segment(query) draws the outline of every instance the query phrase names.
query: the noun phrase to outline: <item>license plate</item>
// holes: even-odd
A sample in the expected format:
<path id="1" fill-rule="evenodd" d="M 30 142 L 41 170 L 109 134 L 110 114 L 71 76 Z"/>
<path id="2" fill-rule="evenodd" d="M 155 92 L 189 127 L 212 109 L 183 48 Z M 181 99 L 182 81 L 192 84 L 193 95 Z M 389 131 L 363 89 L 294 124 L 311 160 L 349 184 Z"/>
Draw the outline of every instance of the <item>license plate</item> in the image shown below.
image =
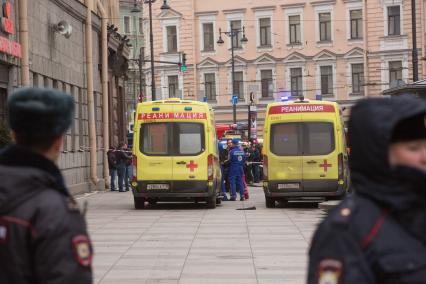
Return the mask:
<path id="1" fill-rule="evenodd" d="M 169 189 L 169 184 L 148 184 L 147 186 L 147 190 L 165 190 Z"/>
<path id="2" fill-rule="evenodd" d="M 300 189 L 300 184 L 298 183 L 288 183 L 284 184 L 278 184 L 278 189 Z"/>

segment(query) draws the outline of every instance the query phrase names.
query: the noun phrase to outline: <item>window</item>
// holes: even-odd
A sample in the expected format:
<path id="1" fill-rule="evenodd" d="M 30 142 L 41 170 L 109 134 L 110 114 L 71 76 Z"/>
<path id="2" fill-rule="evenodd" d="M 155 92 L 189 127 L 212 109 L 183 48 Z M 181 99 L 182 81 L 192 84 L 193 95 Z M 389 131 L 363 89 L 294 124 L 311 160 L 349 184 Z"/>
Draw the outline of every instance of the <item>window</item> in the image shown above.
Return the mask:
<path id="1" fill-rule="evenodd" d="M 239 32 L 237 36 L 232 37 L 232 43 L 235 48 L 242 48 L 241 40 L 242 36 L 242 34 L 243 33 Z M 231 29 L 232 31 L 241 31 L 242 27 L 242 25 L 241 20 L 235 20 L 231 21 Z"/>
<path id="2" fill-rule="evenodd" d="M 143 33 L 143 18 L 139 18 L 139 34 L 142 35 Z"/>
<path id="3" fill-rule="evenodd" d="M 261 70 L 261 83 L 262 97 L 265 98 L 272 97 L 273 95 L 273 85 L 272 70 Z"/>
<path id="4" fill-rule="evenodd" d="M 333 124 L 332 123 L 314 122 L 310 122 L 308 123 L 304 123 L 303 150 L 303 155 L 307 156 L 314 155 L 323 155 L 331 153 L 335 148 Z"/>
<path id="5" fill-rule="evenodd" d="M 362 30 L 362 10 L 351 10 L 350 13 L 350 22 L 351 28 L 350 26 L 351 34 L 351 39 L 360 39 L 363 37 Z"/>
<path id="6" fill-rule="evenodd" d="M 302 85 L 302 68 L 298 67 L 300 68 L 291 68 L 290 70 L 291 96 L 295 96 L 297 97 L 302 96 L 303 92 Z"/>
<path id="7" fill-rule="evenodd" d="M 168 142 L 170 137 L 168 123 L 149 123 L 145 124 L 142 124 L 141 129 L 141 135 L 140 139 L 142 142 L 140 146 L 141 150 L 144 154 L 151 155 L 165 155 L 169 154 L 171 148 Z"/>
<path id="8" fill-rule="evenodd" d="M 204 151 L 205 144 L 204 133 L 204 126 L 200 123 L 175 123 L 170 122 L 166 123 L 146 123 L 142 124 L 140 133 L 140 151 L 147 155 L 160 156 L 197 155 Z"/>
<path id="9" fill-rule="evenodd" d="M 204 151 L 203 147 L 203 135 L 204 131 L 203 129 L 203 125 L 199 123 L 175 123 L 176 129 L 175 133 L 177 134 L 179 138 L 173 140 L 177 140 L 179 144 L 178 151 L 177 155 L 193 155 L 198 154 Z"/>
<path id="10" fill-rule="evenodd" d="M 260 20 L 259 18 L 260 34 L 260 46 L 271 46 L 271 19 L 269 18 L 261 18 Z"/>
<path id="11" fill-rule="evenodd" d="M 206 96 L 208 100 L 216 100 L 216 91 L 215 74 L 213 73 L 207 73 L 209 74 L 204 74 L 205 96 Z"/>
<path id="12" fill-rule="evenodd" d="M 388 7 L 388 35 L 400 35 L 400 6 L 390 6 L 392 7 Z"/>
<path id="13" fill-rule="evenodd" d="M 244 87 L 243 76 L 243 72 L 239 71 L 234 73 L 234 94 L 232 95 L 237 95 L 239 99 L 244 99 Z"/>
<path id="14" fill-rule="evenodd" d="M 320 41 L 331 41 L 331 14 L 329 13 L 319 13 L 319 22 L 320 28 L 319 26 L 320 32 Z"/>
<path id="15" fill-rule="evenodd" d="M 174 76 L 168 76 L 168 82 L 169 98 L 176 98 L 178 94 L 178 76 L 176 75 L 172 75 Z"/>
<path id="16" fill-rule="evenodd" d="M 300 44 L 301 42 L 301 38 L 300 19 L 300 15 L 295 15 L 297 16 L 289 16 L 289 28 L 290 44 Z"/>
<path id="17" fill-rule="evenodd" d="M 177 27 L 175 26 L 167 26 L 167 51 L 170 52 L 177 52 Z"/>
<path id="18" fill-rule="evenodd" d="M 333 81 L 332 66 L 322 66 L 320 67 L 321 85 L 321 94 L 324 95 L 332 95 L 333 93 Z"/>
<path id="19" fill-rule="evenodd" d="M 126 16 L 124 18 L 124 33 L 129 34 L 130 34 L 130 17 Z"/>
<path id="20" fill-rule="evenodd" d="M 402 80 L 402 62 L 400 61 L 390 61 L 389 64 L 389 83 L 391 84 L 393 81 Z"/>
<path id="21" fill-rule="evenodd" d="M 271 125 L 271 151 L 275 154 L 281 156 L 308 156 L 323 155 L 331 153 L 335 148 L 335 143 L 334 128 L 332 123 L 318 122 L 298 122 L 294 123 L 280 123 Z"/>
<path id="22" fill-rule="evenodd" d="M 271 152 L 276 155 L 283 156 L 295 156 L 300 155 L 301 152 L 299 140 L 299 130 L 298 123 L 281 123 L 277 124 L 271 124 L 271 136 L 270 141 Z"/>
<path id="23" fill-rule="evenodd" d="M 363 88 L 364 80 L 364 65 L 361 63 L 357 64 L 353 64 L 351 65 L 352 69 L 352 93 L 356 94 L 360 94 L 364 92 L 363 91 L 364 87 Z"/>
<path id="24" fill-rule="evenodd" d="M 204 51 L 213 51 L 214 49 L 214 32 L 213 23 L 204 23 L 203 26 L 203 31 L 204 47 Z"/>

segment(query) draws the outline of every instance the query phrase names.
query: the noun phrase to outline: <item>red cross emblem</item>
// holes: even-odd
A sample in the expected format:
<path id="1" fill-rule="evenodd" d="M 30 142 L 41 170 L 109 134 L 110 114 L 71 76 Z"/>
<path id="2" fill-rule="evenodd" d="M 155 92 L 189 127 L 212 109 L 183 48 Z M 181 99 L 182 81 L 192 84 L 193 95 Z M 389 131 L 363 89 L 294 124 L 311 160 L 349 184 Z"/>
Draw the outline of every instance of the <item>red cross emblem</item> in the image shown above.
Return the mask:
<path id="1" fill-rule="evenodd" d="M 324 163 L 319 165 L 319 166 L 323 168 L 326 173 L 329 167 L 330 169 L 332 166 L 332 164 L 328 164 L 327 160 L 324 160 Z"/>
<path id="2" fill-rule="evenodd" d="M 186 168 L 189 168 L 191 172 L 194 172 L 195 168 L 198 168 L 198 166 L 195 162 L 191 160 L 189 164 L 186 165 Z"/>

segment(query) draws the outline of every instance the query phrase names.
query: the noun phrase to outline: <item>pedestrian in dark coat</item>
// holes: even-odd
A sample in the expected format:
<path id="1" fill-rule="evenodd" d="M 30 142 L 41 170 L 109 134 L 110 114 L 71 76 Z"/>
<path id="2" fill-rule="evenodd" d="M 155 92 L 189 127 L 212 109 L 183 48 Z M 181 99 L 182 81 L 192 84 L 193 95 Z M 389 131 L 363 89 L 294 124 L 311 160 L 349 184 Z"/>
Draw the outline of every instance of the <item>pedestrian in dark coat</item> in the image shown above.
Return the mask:
<path id="1" fill-rule="evenodd" d="M 130 159 L 131 161 L 131 156 L 128 152 L 126 143 L 120 143 L 116 152 L 117 165 L 118 181 L 119 192 L 124 192 L 129 190 L 129 183 L 127 179 L 126 178 L 126 168 L 128 165 Z"/>
<path id="2" fill-rule="evenodd" d="M 80 211 L 76 202 L 67 189 L 60 171 L 55 163 L 60 153 L 64 139 L 64 135 L 74 119 L 74 102 L 71 96 L 54 90 L 38 89 L 22 89 L 8 98 L 9 124 L 16 144 L 9 146 L 0 153 L 0 283 L 5 284 L 32 284 L 36 283 L 65 284 L 92 284 L 92 249 L 83 215 Z"/>
<path id="3" fill-rule="evenodd" d="M 117 165 L 116 150 L 114 147 L 110 147 L 110 148 L 107 153 L 108 162 L 110 177 L 111 177 L 110 184 L 111 191 L 116 191 L 115 185 L 116 187 L 117 169 Z"/>
<path id="4" fill-rule="evenodd" d="M 312 241 L 310 252 L 308 283 L 426 283 L 426 119 L 426 101 L 409 96 L 369 99 L 362 101 L 352 109 L 349 125 L 349 137 L 353 148 L 350 162 L 351 182 L 354 194 L 346 199 L 326 217 L 317 230 Z"/>

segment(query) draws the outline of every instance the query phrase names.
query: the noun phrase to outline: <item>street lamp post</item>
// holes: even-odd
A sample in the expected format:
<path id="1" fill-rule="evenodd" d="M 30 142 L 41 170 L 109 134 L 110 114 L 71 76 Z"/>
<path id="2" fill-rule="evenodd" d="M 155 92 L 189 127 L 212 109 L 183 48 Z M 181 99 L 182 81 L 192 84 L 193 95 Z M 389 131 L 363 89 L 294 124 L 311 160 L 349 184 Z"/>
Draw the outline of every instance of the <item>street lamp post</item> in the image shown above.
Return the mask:
<path id="1" fill-rule="evenodd" d="M 156 95 L 155 76 L 154 71 L 155 73 L 154 60 L 154 46 L 152 17 L 152 4 L 156 2 L 156 0 L 144 0 L 144 3 L 149 5 L 149 17 L 150 33 L 149 38 L 150 36 L 150 49 L 151 57 L 150 55 L 151 65 L 151 85 L 152 101 L 156 100 Z M 134 6 L 132 10 L 132 12 L 136 13 L 140 13 L 141 11 L 136 2 L 136 0 L 134 0 Z M 166 10 L 170 9 L 169 5 L 167 4 L 167 0 L 164 0 L 162 5 L 160 9 L 162 10 Z M 139 60 L 139 67 L 140 73 L 142 70 L 142 63 L 144 59 L 143 57 L 142 59 L 142 53 L 140 53 Z M 140 75 L 140 79 L 141 81 L 140 85 L 142 86 L 142 75 Z"/>
<path id="2" fill-rule="evenodd" d="M 232 26 L 229 32 L 222 32 L 221 28 L 220 30 L 219 28 L 219 38 L 217 42 L 218 45 L 222 45 L 224 42 L 222 38 L 222 34 L 224 34 L 231 38 L 231 62 L 232 68 L 231 72 L 232 72 L 231 76 L 232 80 L 232 96 L 234 96 L 236 92 L 235 91 L 235 77 L 234 50 L 235 46 L 234 45 L 234 37 L 238 39 L 239 34 L 242 33 L 241 43 L 244 44 L 248 42 L 248 40 L 245 35 L 245 28 L 243 25 L 242 30 L 232 29 Z M 233 102 L 233 123 L 236 124 L 237 117 L 236 114 L 236 103 Z"/>

